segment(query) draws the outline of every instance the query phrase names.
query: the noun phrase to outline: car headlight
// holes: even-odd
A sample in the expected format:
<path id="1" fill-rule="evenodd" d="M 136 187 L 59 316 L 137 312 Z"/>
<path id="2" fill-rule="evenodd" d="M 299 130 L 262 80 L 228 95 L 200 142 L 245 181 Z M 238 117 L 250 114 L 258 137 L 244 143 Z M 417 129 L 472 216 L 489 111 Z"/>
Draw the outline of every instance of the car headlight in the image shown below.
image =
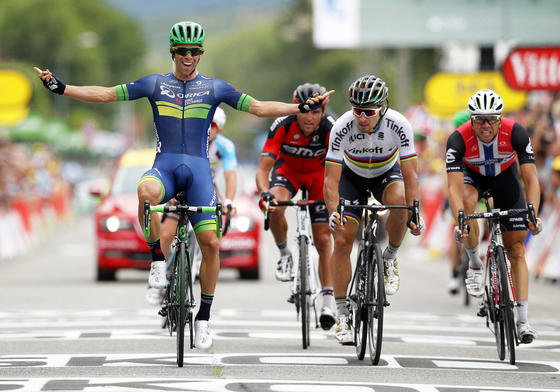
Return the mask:
<path id="1" fill-rule="evenodd" d="M 252 229 L 254 225 L 252 219 L 246 216 L 239 216 L 237 217 L 233 217 L 232 216 L 230 225 L 232 229 L 234 229 L 240 232 L 246 232 Z"/>
<path id="2" fill-rule="evenodd" d="M 134 227 L 131 221 L 122 219 L 116 216 L 111 216 L 101 221 L 101 225 L 104 230 L 111 232 L 116 232 L 120 230 L 130 230 Z"/>

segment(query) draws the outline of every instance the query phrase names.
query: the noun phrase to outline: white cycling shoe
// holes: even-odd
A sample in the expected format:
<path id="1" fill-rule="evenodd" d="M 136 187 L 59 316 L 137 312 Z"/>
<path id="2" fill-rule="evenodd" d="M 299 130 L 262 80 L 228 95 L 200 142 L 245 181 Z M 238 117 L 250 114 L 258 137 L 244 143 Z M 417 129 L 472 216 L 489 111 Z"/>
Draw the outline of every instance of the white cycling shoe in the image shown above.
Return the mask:
<path id="1" fill-rule="evenodd" d="M 151 265 L 148 282 L 150 287 L 155 288 L 162 288 L 166 287 L 167 282 L 166 275 L 166 261 L 152 261 Z"/>
<path id="2" fill-rule="evenodd" d="M 343 345 L 354 345 L 354 332 L 351 325 L 349 323 L 348 316 L 344 314 L 340 314 L 336 320 L 335 335 L 338 342 Z"/>
<path id="3" fill-rule="evenodd" d="M 533 342 L 533 340 L 537 338 L 537 334 L 536 333 L 531 327 L 528 323 L 518 323 L 517 326 L 517 332 L 520 343 L 525 344 L 529 344 Z"/>
<path id="4" fill-rule="evenodd" d="M 195 347 L 199 349 L 207 349 L 211 347 L 213 342 L 212 332 L 209 327 L 209 323 L 208 320 L 195 320 L 194 328 L 195 330 Z"/>
<path id="5" fill-rule="evenodd" d="M 149 304 L 154 306 L 159 305 L 162 303 L 163 298 L 165 294 L 165 290 L 157 288 L 149 287 L 146 292 L 146 300 Z"/>
<path id="6" fill-rule="evenodd" d="M 451 295 L 455 295 L 459 293 L 461 282 L 459 277 L 451 277 L 448 283 L 448 291 Z"/>
<path id="7" fill-rule="evenodd" d="M 465 280 L 466 287 L 468 294 L 474 297 L 481 297 L 484 291 L 484 278 L 482 269 L 477 270 L 469 268 L 467 271 L 467 277 Z"/>
<path id="8" fill-rule="evenodd" d="M 385 274 L 384 281 L 385 291 L 386 295 L 393 295 L 399 290 L 400 286 L 400 281 L 398 263 L 396 259 L 384 259 Z"/>
<path id="9" fill-rule="evenodd" d="M 293 262 L 291 254 L 280 257 L 279 261 L 278 259 L 277 268 L 275 272 L 275 276 L 277 280 L 285 282 L 285 281 L 289 281 L 293 280 L 292 273 L 292 268 Z"/>

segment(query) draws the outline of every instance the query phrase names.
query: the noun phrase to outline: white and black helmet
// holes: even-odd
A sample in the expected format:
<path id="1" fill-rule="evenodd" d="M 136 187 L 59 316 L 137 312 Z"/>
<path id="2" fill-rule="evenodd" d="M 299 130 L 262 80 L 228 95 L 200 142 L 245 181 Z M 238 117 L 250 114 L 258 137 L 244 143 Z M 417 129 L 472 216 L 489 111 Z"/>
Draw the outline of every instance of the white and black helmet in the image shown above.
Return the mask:
<path id="1" fill-rule="evenodd" d="M 388 88 L 383 80 L 373 75 L 367 75 L 358 79 L 349 86 L 348 92 L 348 96 L 350 104 L 355 107 L 368 107 L 376 105 L 380 106 L 386 103 L 389 95 Z"/>
<path id="2" fill-rule="evenodd" d="M 484 89 L 478 91 L 470 97 L 468 104 L 468 109 L 471 115 L 498 115 L 502 114 L 504 108 L 504 104 L 502 98 L 497 94 L 493 91 L 489 89 Z"/>

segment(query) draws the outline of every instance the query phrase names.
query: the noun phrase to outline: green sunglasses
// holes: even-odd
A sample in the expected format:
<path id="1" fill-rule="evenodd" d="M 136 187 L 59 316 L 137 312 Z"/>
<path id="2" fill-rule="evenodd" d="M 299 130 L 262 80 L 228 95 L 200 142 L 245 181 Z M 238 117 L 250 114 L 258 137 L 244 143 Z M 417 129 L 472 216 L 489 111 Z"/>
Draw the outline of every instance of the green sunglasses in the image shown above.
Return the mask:
<path id="1" fill-rule="evenodd" d="M 204 49 L 196 47 L 193 48 L 189 47 L 172 47 L 171 50 L 176 54 L 183 56 L 187 55 L 187 53 L 190 53 L 192 57 L 197 56 L 198 56 L 204 53 Z"/>

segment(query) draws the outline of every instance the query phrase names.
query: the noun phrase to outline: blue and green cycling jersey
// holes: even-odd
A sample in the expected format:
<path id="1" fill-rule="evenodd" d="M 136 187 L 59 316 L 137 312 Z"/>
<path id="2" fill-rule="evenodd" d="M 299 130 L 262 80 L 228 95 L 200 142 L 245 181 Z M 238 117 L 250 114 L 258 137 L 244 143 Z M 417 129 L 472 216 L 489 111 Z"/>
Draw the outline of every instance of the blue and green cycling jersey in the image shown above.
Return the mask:
<path id="1" fill-rule="evenodd" d="M 171 199 L 180 191 L 186 191 L 186 204 L 194 206 L 216 206 L 217 197 L 212 179 L 209 157 L 209 129 L 216 107 L 223 102 L 238 110 L 248 112 L 253 98 L 238 91 L 229 84 L 221 80 L 198 75 L 192 81 L 179 81 L 172 72 L 164 75 L 158 74 L 148 75 L 133 82 L 115 86 L 117 100 L 132 100 L 147 97 L 152 107 L 157 140 L 156 157 L 152 168 L 143 175 L 139 182 L 154 181 L 161 183 L 162 193 L 160 203 L 164 203 Z M 196 233 L 215 229 L 215 213 L 189 213 L 189 219 Z"/>
<path id="2" fill-rule="evenodd" d="M 236 90 L 233 86 L 219 79 L 211 78 L 198 74 L 195 79 L 188 81 L 182 81 L 176 78 L 172 72 L 164 75 L 154 74 L 143 77 L 131 83 L 122 84 L 115 87 L 117 100 L 134 100 L 144 97 L 148 98 L 152 108 L 154 119 L 157 141 L 156 153 L 177 153 L 200 157 L 208 158 L 208 130 L 215 112 L 215 108 L 222 102 L 238 110 L 248 112 L 253 98 Z"/>

